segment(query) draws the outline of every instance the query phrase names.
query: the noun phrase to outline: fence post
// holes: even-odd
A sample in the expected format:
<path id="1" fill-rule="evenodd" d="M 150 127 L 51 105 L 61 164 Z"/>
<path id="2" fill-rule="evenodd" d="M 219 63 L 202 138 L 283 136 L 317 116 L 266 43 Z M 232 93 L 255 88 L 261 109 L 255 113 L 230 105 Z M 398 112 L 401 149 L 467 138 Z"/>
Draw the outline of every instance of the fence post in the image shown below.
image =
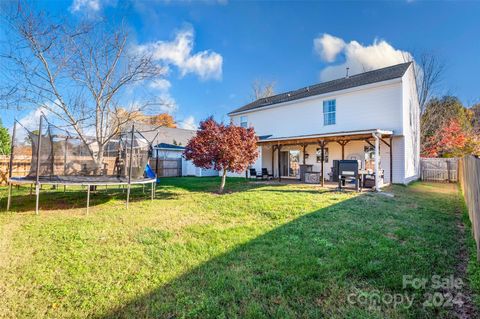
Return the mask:
<path id="1" fill-rule="evenodd" d="M 447 169 L 447 178 L 449 183 L 451 182 L 450 169 L 451 164 L 450 160 L 448 160 L 446 161 Z"/>

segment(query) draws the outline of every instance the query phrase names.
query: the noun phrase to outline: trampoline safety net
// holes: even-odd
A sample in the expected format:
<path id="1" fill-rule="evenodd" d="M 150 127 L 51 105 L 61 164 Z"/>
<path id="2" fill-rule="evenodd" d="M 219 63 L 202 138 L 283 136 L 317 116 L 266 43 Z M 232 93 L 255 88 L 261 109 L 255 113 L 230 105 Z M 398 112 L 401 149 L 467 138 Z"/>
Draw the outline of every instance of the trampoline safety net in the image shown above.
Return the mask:
<path id="1" fill-rule="evenodd" d="M 129 177 L 133 180 L 144 179 L 144 171 L 150 156 L 150 142 L 137 130 L 132 127 L 126 129 L 113 138 L 101 145 L 93 138 L 87 138 L 50 124 L 32 132 L 20 125 L 16 125 L 13 143 L 13 154 L 14 159 L 31 158 L 30 167 L 23 175 L 27 179 L 36 179 L 49 180 L 59 179 L 66 180 L 70 179 L 74 180 L 89 179 L 125 179 Z"/>

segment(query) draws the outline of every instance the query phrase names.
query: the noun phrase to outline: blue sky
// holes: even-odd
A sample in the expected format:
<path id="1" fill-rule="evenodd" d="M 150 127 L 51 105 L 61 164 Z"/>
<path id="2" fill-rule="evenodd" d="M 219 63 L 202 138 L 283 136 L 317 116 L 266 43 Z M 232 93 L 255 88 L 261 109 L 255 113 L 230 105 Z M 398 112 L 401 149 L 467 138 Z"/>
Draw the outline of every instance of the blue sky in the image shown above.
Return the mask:
<path id="1" fill-rule="evenodd" d="M 132 30 L 132 42 L 157 54 L 161 63 L 168 64 L 170 71 L 166 79 L 151 88 L 171 101 L 174 106 L 168 109 L 182 125 L 188 127 L 212 114 L 219 120 L 228 120 L 227 113 L 251 100 L 251 83 L 256 79 L 275 82 L 277 93 L 330 79 L 343 72 L 346 65 L 355 70 L 355 65 L 366 64 L 372 68 L 394 63 L 402 54 L 431 52 L 439 56 L 448 65 L 441 90 L 459 96 L 464 103 L 472 103 L 480 98 L 478 74 L 480 69 L 480 2 L 432 2 L 414 1 L 392 2 L 274 2 L 154 1 L 76 0 L 63 2 L 55 1 L 41 3 L 47 10 L 66 14 L 73 19 L 90 19 L 102 16 L 109 18 L 125 16 Z M 11 112 L 1 117 L 5 124 L 10 127 L 13 117 L 21 118 L 29 115 L 25 112 Z M 187 42 L 187 49 L 180 45 Z"/>

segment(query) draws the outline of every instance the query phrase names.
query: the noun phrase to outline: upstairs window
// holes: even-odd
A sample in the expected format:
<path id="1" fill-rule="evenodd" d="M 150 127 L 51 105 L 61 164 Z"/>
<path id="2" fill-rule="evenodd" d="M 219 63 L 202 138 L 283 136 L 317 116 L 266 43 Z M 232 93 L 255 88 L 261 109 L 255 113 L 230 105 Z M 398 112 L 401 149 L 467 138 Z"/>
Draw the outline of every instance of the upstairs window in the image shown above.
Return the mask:
<path id="1" fill-rule="evenodd" d="M 241 116 L 240 119 L 240 126 L 244 128 L 248 128 L 248 117 L 246 116 Z"/>
<path id="2" fill-rule="evenodd" d="M 324 121 L 324 125 L 331 125 L 336 124 L 336 100 L 325 100 L 327 101 L 323 101 L 323 109 Z"/>

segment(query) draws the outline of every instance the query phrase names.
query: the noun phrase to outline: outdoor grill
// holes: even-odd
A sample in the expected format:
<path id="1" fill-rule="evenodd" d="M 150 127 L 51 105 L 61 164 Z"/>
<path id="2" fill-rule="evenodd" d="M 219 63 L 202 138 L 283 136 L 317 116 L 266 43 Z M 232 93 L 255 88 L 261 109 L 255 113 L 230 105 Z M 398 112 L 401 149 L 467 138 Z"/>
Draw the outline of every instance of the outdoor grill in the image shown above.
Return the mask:
<path id="1" fill-rule="evenodd" d="M 353 182 L 356 190 L 359 190 L 359 161 L 355 160 L 338 160 L 338 177 L 339 189 L 341 189 L 348 183 Z"/>

